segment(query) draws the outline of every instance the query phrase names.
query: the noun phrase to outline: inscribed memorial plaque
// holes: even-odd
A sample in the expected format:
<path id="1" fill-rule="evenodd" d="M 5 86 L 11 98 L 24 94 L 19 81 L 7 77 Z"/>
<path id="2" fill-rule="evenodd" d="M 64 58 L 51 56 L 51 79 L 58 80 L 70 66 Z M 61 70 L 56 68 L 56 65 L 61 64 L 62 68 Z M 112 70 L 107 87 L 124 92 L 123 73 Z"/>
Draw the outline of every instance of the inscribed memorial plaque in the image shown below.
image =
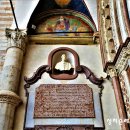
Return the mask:
<path id="1" fill-rule="evenodd" d="M 89 86 L 81 84 L 74 84 L 76 85 L 68 84 L 58 84 L 54 85 L 51 84 L 45 85 L 44 84 L 39 86 L 36 90 L 35 102 L 34 115 L 35 118 L 61 117 L 79 117 L 90 118 L 94 118 L 95 116 L 94 111 L 93 94 L 92 90 Z"/>

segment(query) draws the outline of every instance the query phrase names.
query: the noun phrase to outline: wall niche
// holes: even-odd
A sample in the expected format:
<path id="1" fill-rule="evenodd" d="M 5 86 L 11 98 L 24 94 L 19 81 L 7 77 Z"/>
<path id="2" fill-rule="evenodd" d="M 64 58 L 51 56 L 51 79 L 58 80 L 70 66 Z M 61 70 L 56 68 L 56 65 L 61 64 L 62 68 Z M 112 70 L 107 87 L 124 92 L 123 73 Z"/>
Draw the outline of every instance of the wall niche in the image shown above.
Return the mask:
<path id="1" fill-rule="evenodd" d="M 64 79 L 63 80 L 73 79 L 77 77 L 77 74 L 76 69 L 79 65 L 79 58 L 77 53 L 73 50 L 69 48 L 63 47 L 59 48 L 58 48 L 52 51 L 49 56 L 48 61 L 49 67 L 50 65 L 52 72 L 51 70 L 50 76 L 55 79 L 62 79 L 60 80 Z"/>

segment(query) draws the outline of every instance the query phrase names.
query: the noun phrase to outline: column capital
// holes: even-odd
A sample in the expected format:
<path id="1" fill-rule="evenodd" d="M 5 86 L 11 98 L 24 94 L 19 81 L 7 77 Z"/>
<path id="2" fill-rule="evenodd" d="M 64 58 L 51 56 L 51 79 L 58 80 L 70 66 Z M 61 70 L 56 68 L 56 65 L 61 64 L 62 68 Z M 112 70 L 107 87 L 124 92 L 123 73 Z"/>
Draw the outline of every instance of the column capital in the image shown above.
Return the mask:
<path id="1" fill-rule="evenodd" d="M 10 47 L 15 47 L 20 49 L 24 51 L 25 51 L 26 43 L 26 30 L 18 30 L 6 29 L 6 36 L 8 41 L 8 45 L 7 49 L 12 48 Z"/>
<path id="2" fill-rule="evenodd" d="M 109 67 L 108 67 L 107 71 L 108 75 L 110 75 L 111 79 L 112 78 L 116 76 L 117 76 L 117 71 L 115 67 L 113 66 Z"/>
<path id="3" fill-rule="evenodd" d="M 15 106 L 18 106 L 21 101 L 22 101 L 18 95 L 17 95 L 13 92 L 6 90 L 0 90 L 0 103 L 7 103 L 11 104 Z"/>

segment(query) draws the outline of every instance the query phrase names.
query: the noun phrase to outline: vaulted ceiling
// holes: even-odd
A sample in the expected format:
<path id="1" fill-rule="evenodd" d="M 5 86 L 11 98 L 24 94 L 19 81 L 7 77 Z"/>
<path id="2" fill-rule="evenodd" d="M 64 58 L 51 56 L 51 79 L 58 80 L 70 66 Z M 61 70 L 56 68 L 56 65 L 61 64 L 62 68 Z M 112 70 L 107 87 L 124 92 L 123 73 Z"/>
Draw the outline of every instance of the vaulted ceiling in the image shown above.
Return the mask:
<path id="1" fill-rule="evenodd" d="M 69 4 L 64 7 L 62 7 L 55 2 L 56 0 L 44 0 L 39 1 L 39 2 L 33 13 L 32 17 L 35 17 L 39 14 L 43 12 L 57 9 L 61 9 L 62 12 L 62 9 L 68 9 L 79 12 L 85 15 L 90 19 L 93 21 L 93 18 L 92 18 L 88 8 L 87 7 L 87 6 L 84 2 L 83 0 L 71 0 Z"/>
<path id="2" fill-rule="evenodd" d="M 17 21 L 20 29 L 24 29 L 26 28 L 29 21 L 31 17 L 32 17 L 38 14 L 43 11 L 46 11 L 54 9 L 61 9 L 61 7 L 56 4 L 54 0 L 27 0 L 29 1 L 25 0 L 16 0 L 15 12 Z M 69 9 L 77 11 L 85 15 L 94 22 L 97 28 L 98 31 L 97 13 L 97 0 L 71 0 L 71 1 L 67 7 L 64 8 Z M 13 23 L 12 28 L 15 28 L 15 23 Z"/>

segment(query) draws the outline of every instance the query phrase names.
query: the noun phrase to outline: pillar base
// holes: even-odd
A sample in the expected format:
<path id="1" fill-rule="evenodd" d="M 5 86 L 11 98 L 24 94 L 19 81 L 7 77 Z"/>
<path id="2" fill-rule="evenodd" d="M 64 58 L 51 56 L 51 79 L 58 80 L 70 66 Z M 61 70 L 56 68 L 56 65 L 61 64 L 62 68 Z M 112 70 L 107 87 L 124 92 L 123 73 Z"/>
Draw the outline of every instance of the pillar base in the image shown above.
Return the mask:
<path id="1" fill-rule="evenodd" d="M 0 103 L 8 103 L 13 105 L 18 106 L 21 101 L 22 103 L 22 101 L 18 95 L 13 92 L 6 90 L 1 90 L 0 93 Z"/>

